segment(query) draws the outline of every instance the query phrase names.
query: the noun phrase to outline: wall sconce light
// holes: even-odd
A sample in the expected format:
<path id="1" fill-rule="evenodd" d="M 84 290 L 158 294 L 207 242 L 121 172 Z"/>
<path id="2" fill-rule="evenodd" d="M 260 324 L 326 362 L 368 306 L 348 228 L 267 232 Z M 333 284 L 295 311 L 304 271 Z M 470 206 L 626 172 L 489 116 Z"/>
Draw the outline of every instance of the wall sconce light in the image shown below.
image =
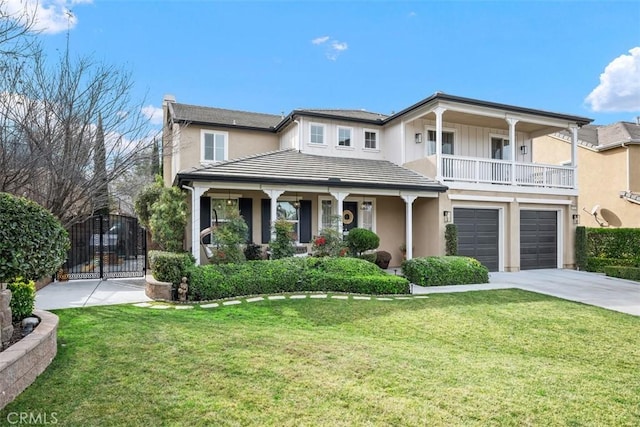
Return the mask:
<path id="1" fill-rule="evenodd" d="M 295 209 L 299 209 L 300 205 L 300 200 L 299 202 L 297 191 L 296 193 L 295 199 L 292 203 L 292 204 Z"/>
<path id="2" fill-rule="evenodd" d="M 228 199 L 226 201 L 226 205 L 228 206 L 232 206 L 233 204 L 233 200 L 232 200 L 230 195 L 230 191 L 229 189 L 228 195 Z"/>
<path id="3" fill-rule="evenodd" d="M 520 146 L 521 155 L 526 155 L 528 152 L 528 147 L 525 145 L 521 145 L 523 146 Z"/>
<path id="4" fill-rule="evenodd" d="M 421 143 L 422 143 L 422 133 L 415 133 L 415 142 L 416 144 Z"/>
<path id="5" fill-rule="evenodd" d="M 446 223 L 450 223 L 451 221 L 451 211 L 446 210 L 444 211 L 443 212 L 444 222 Z"/>
<path id="6" fill-rule="evenodd" d="M 577 225 L 580 224 L 580 215 L 578 214 L 573 214 L 572 216 L 573 224 Z"/>

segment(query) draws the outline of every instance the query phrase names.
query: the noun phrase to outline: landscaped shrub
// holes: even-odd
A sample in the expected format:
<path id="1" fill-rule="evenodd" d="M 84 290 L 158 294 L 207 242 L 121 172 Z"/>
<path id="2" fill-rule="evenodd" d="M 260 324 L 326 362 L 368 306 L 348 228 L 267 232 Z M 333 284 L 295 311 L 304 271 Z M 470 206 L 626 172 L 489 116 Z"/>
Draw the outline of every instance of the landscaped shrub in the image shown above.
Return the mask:
<path id="1" fill-rule="evenodd" d="M 352 228 L 349 232 L 345 240 L 346 245 L 354 256 L 359 256 L 364 252 L 378 248 L 380 240 L 376 233 L 364 228 Z"/>
<path id="2" fill-rule="evenodd" d="M 151 207 L 152 214 L 149 221 L 151 231 L 153 239 L 163 250 L 177 252 L 183 249 L 183 244 L 185 229 L 187 222 L 187 205 L 185 199 L 185 195 L 176 187 L 163 188 L 159 198 Z"/>
<path id="3" fill-rule="evenodd" d="M 188 271 L 194 264 L 194 259 L 192 254 L 184 252 L 179 253 L 159 251 L 149 251 L 148 256 L 151 269 L 154 278 L 159 281 L 168 282 L 175 284 L 181 283 L 181 278 L 186 276 Z"/>
<path id="4" fill-rule="evenodd" d="M 375 264 L 376 262 L 377 257 L 377 253 L 366 253 L 358 256 L 359 259 L 362 259 L 368 262 Z"/>
<path id="5" fill-rule="evenodd" d="M 445 230 L 445 245 L 446 255 L 451 256 L 456 256 L 457 254 L 458 237 L 457 236 L 457 225 L 451 223 L 446 225 Z"/>
<path id="6" fill-rule="evenodd" d="M 210 260 L 213 263 L 237 263 L 245 261 L 245 256 L 241 246 L 247 239 L 248 227 L 245 221 L 236 209 L 227 209 L 225 214 L 226 220 L 223 225 L 213 228 L 212 237 L 217 247 L 213 251 L 213 255 Z"/>
<path id="7" fill-rule="evenodd" d="M 640 268 L 636 267 L 611 266 L 604 267 L 604 269 L 607 276 L 636 281 L 640 281 Z"/>
<path id="8" fill-rule="evenodd" d="M 9 282 L 20 276 L 30 280 L 35 280 L 54 274 L 65 260 L 70 246 L 68 234 L 57 219 L 47 210 L 34 202 L 22 197 L 18 197 L 5 193 L 0 193 L 0 282 Z"/>
<path id="9" fill-rule="evenodd" d="M 12 293 L 12 297 L 10 303 L 13 321 L 16 322 L 30 316 L 33 312 L 36 294 L 35 282 L 32 280 L 26 280 L 21 277 L 17 277 L 13 282 L 8 283 L 8 288 Z"/>
<path id="10" fill-rule="evenodd" d="M 610 258 L 588 257 L 586 263 L 586 271 L 604 273 L 607 266 L 637 267 L 640 267 L 640 258 Z"/>
<path id="11" fill-rule="evenodd" d="M 488 283 L 488 269 L 475 259 L 467 257 L 455 256 L 447 256 L 443 257 L 431 256 L 433 257 L 416 258 L 402 262 L 402 270 L 405 277 L 411 282 L 417 285 L 424 286 L 432 286 L 470 284 Z"/>
<path id="12" fill-rule="evenodd" d="M 404 293 L 408 292 L 408 281 L 401 277 L 387 275 L 375 265 L 363 260 L 352 258 L 339 258 L 291 257 L 277 260 L 259 261 L 250 261 L 238 264 L 195 266 L 188 270 L 189 288 L 188 300 L 208 300 L 245 295 L 308 291 L 327 291 L 375 294 Z"/>
<path id="13" fill-rule="evenodd" d="M 274 222 L 275 235 L 275 239 L 271 241 L 269 245 L 272 259 L 279 259 L 293 256 L 295 252 L 293 230 L 293 224 L 285 220 L 278 220 Z"/>
<path id="14" fill-rule="evenodd" d="M 337 229 L 331 228 L 326 228 L 320 231 L 319 235 L 314 238 L 311 250 L 313 256 L 320 257 L 328 256 L 333 257 L 344 256 L 346 252 L 346 245 Z"/>
<path id="15" fill-rule="evenodd" d="M 587 231 L 587 236 L 589 256 L 593 257 L 612 258 L 632 258 L 637 257 L 640 252 L 640 229 L 636 228 L 589 228 Z"/>
<path id="16" fill-rule="evenodd" d="M 588 254 L 587 239 L 587 235 L 586 228 L 583 226 L 576 227 L 575 246 L 575 257 L 576 265 L 579 270 L 585 270 L 586 268 Z"/>

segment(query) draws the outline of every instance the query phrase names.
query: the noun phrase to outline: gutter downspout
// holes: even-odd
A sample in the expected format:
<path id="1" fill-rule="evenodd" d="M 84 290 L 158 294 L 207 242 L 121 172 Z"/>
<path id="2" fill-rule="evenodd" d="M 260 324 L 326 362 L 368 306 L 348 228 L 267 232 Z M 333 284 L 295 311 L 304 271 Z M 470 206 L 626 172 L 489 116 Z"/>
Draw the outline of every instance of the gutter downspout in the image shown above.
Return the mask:
<path id="1" fill-rule="evenodd" d="M 182 188 L 187 190 L 191 192 L 191 199 L 192 197 L 191 206 L 191 222 L 192 246 L 191 251 L 193 256 L 195 260 L 196 265 L 200 265 L 200 253 L 199 240 L 198 224 L 196 223 L 195 212 L 196 201 L 195 198 L 196 196 L 194 188 L 186 185 L 182 185 Z M 198 241 L 195 240 L 198 239 Z"/>
<path id="2" fill-rule="evenodd" d="M 293 120 L 291 120 L 295 123 L 296 123 L 298 131 L 297 147 L 294 146 L 295 149 L 296 147 L 298 151 L 301 152 L 301 145 L 302 131 L 300 121 L 297 119 Z"/>

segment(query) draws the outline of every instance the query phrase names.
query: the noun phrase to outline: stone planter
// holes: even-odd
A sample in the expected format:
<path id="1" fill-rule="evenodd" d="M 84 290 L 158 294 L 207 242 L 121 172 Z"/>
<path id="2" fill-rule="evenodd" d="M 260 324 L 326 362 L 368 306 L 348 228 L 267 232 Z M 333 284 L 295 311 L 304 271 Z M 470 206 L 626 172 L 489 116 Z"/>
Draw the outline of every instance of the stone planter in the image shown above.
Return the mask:
<path id="1" fill-rule="evenodd" d="M 145 288 L 145 292 L 146 296 L 154 300 L 165 301 L 172 301 L 172 291 L 173 287 L 172 283 L 158 281 L 154 279 L 152 275 L 146 275 L 145 278 L 146 283 Z"/>

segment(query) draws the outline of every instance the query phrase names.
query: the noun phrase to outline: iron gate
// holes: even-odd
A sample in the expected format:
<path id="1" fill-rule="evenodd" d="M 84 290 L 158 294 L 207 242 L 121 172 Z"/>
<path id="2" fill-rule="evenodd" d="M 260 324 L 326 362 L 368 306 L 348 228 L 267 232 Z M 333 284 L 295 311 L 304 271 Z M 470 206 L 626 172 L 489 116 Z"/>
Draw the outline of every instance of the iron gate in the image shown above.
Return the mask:
<path id="1" fill-rule="evenodd" d="M 138 222 L 137 218 L 118 215 L 106 215 L 102 216 L 95 216 L 82 223 L 73 225 L 69 233 L 71 248 L 63 268 L 70 279 L 118 278 L 127 277 L 144 277 L 146 269 L 146 231 Z"/>

